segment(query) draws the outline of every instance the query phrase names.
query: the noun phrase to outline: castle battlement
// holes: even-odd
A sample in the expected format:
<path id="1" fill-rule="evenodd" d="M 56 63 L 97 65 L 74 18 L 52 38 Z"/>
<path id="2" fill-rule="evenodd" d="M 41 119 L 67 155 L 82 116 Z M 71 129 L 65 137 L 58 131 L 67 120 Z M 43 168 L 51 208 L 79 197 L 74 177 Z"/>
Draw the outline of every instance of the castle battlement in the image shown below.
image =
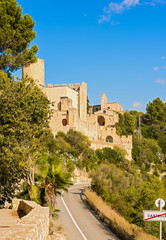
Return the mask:
<path id="1" fill-rule="evenodd" d="M 62 85 L 58 84 L 54 85 L 52 84 L 48 84 L 47 83 L 46 88 L 50 88 L 63 87 L 68 87 L 76 91 L 77 91 L 81 88 L 79 87 L 83 84 L 77 83 L 74 84 L 76 85 L 72 84 L 67 84 L 69 85 L 65 84 L 60 84 Z"/>

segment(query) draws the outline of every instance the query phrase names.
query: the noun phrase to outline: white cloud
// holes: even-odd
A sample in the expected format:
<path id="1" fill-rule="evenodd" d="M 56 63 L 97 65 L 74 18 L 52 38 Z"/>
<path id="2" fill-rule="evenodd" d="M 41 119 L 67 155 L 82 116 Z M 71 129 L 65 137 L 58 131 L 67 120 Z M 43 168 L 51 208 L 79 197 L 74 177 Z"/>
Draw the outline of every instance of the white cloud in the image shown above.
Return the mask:
<path id="1" fill-rule="evenodd" d="M 166 66 L 163 66 L 162 69 L 166 69 Z"/>
<path id="2" fill-rule="evenodd" d="M 112 2 L 109 3 L 108 7 L 104 7 L 103 10 L 104 14 L 100 16 L 100 18 L 98 22 L 100 23 L 105 22 L 103 21 L 109 22 L 112 15 L 114 13 L 118 14 L 124 11 L 125 10 L 130 9 L 132 7 L 136 6 L 138 4 L 140 0 L 124 0 L 120 3 Z"/>
<path id="3" fill-rule="evenodd" d="M 161 84 L 165 84 L 165 80 L 163 79 L 158 79 L 157 78 L 156 83 Z"/>
<path id="4" fill-rule="evenodd" d="M 147 1 L 143 0 L 141 3 L 140 0 L 123 0 L 123 1 L 119 3 L 117 2 L 113 2 L 113 1 L 108 4 L 108 6 L 103 8 L 103 13 L 100 17 L 98 21 L 98 23 L 107 22 L 109 22 L 113 14 L 119 14 L 125 11 L 126 10 L 128 10 L 138 5 L 148 5 L 155 6 L 159 4 L 162 5 L 164 4 L 166 0 L 151 0 Z M 165 56 L 164 59 L 166 58 Z"/>
<path id="5" fill-rule="evenodd" d="M 141 105 L 143 105 L 139 102 L 134 102 L 132 105 L 132 107 L 137 108 L 141 108 Z"/>
<path id="6" fill-rule="evenodd" d="M 158 71 L 159 69 L 158 65 L 157 67 L 156 65 L 153 69 L 154 71 Z"/>
<path id="7" fill-rule="evenodd" d="M 161 59 L 166 59 L 166 57 L 164 56 L 162 56 Z"/>

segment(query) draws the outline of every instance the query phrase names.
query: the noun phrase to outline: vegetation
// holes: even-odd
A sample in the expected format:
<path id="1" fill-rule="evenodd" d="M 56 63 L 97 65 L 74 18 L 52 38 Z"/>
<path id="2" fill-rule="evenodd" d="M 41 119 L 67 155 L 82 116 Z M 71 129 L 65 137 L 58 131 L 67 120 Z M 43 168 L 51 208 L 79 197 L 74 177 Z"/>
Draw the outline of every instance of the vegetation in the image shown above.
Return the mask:
<path id="1" fill-rule="evenodd" d="M 100 196 L 114 209 L 120 214 L 124 216 L 130 223 L 135 224 L 143 228 L 147 232 L 156 236 L 159 236 L 159 226 L 157 222 L 144 222 L 142 218 L 143 210 L 156 210 L 155 204 L 155 200 L 160 197 L 166 199 L 165 189 L 166 185 L 165 174 L 166 164 L 165 160 L 166 142 L 165 119 L 166 121 L 166 104 L 161 101 L 158 97 L 148 104 L 145 114 L 134 111 L 128 112 L 123 115 L 120 113 L 120 121 L 116 125 L 118 135 L 126 135 L 133 134 L 133 144 L 132 155 L 133 159 L 130 163 L 126 161 L 123 154 L 119 155 L 118 152 L 118 159 L 116 158 L 117 154 L 110 153 L 106 155 L 107 149 L 99 150 L 95 153 L 100 160 L 98 166 L 94 167 L 91 173 L 92 181 L 92 189 Z M 138 116 L 141 115 L 141 135 L 139 134 L 138 127 Z M 164 222 L 163 234 L 166 238 L 166 225 Z"/>
<path id="2" fill-rule="evenodd" d="M 138 240 L 146 240 L 144 239 L 152 240 L 156 240 L 159 239 L 155 237 L 144 232 L 141 228 L 136 226 L 136 225 L 128 223 L 125 219 L 124 217 L 123 217 L 114 210 L 104 202 L 102 198 L 98 196 L 97 195 L 96 193 L 91 191 L 88 189 L 86 189 L 86 195 L 88 198 L 88 202 L 92 207 L 94 206 L 98 208 L 103 214 L 109 218 L 119 226 L 131 235 L 135 237 Z M 117 229 L 117 233 L 118 231 L 120 229 Z"/>
<path id="3" fill-rule="evenodd" d="M 142 135 L 138 138 L 137 130 L 133 135 L 133 148 L 132 152 L 133 158 L 135 162 L 141 169 L 141 171 L 150 172 L 152 172 L 159 176 L 160 175 L 165 172 L 165 168 L 166 138 L 166 103 L 162 102 L 163 101 L 159 98 L 157 98 L 152 101 L 153 102 L 149 102 L 146 109 L 146 113 L 141 115 L 141 131 Z"/>
<path id="4" fill-rule="evenodd" d="M 28 14 L 22 15 L 22 11 L 21 6 L 18 6 L 16 0 L 0 0 L 0 70 L 10 73 L 18 69 L 23 65 L 37 61 L 35 55 L 37 53 L 38 49 L 36 45 L 33 45 L 31 48 L 29 47 L 31 42 L 36 36 L 36 35 L 33 29 L 35 25 L 32 19 Z"/>
<path id="5" fill-rule="evenodd" d="M 59 157 L 58 154 L 54 155 L 51 155 L 46 153 L 41 155 L 41 156 L 37 161 L 35 177 L 35 185 L 32 189 L 32 194 L 31 199 L 40 204 L 44 206 L 46 205 L 49 206 L 54 215 L 52 216 L 56 216 L 56 214 L 54 210 L 55 209 L 56 197 L 59 192 L 57 191 L 60 189 L 66 191 L 67 191 L 67 189 L 71 184 L 70 178 L 71 176 L 69 172 L 66 169 Z"/>
<path id="6" fill-rule="evenodd" d="M 129 136 L 127 135 L 132 135 L 134 131 L 137 127 L 137 120 L 135 115 L 131 115 L 129 112 L 125 112 L 124 114 L 119 113 L 119 122 L 115 124 L 116 128 L 117 134 L 121 136 L 124 135 Z"/>
<path id="7" fill-rule="evenodd" d="M 35 84 L 33 79 L 13 79 L 12 72 L 18 69 L 23 65 L 36 61 L 37 45 L 30 47 L 31 41 L 35 38 L 34 25 L 32 18 L 28 15 L 22 15 L 22 10 L 15 0 L 0 0 L 0 104 L 1 108 L 0 115 L 0 205 L 3 205 L 6 200 L 11 202 L 11 198 L 18 194 L 22 197 L 33 200 L 43 205 L 49 205 L 52 216 L 56 216 L 56 212 L 54 208 L 55 198 L 61 188 L 66 190 L 71 183 L 70 179 L 75 167 L 84 168 L 91 174 L 92 180 L 92 188 L 110 205 L 126 218 L 130 223 L 134 223 L 153 235 L 158 236 L 158 222 L 147 223 L 142 220 L 142 211 L 145 209 L 155 209 L 154 201 L 159 197 L 166 199 L 165 189 L 166 187 L 166 179 L 165 175 L 166 165 L 166 104 L 159 98 L 155 99 L 147 105 L 146 114 L 135 111 L 125 112 L 123 115 L 119 113 L 119 123 L 115 124 L 118 135 L 133 135 L 133 147 L 132 151 L 133 161 L 130 162 L 125 159 L 125 152 L 117 147 L 113 149 L 107 148 L 95 151 L 90 148 L 90 143 L 87 137 L 82 133 L 71 130 L 66 134 L 59 132 L 55 138 L 49 127 L 49 119 L 51 116 L 51 103 L 39 88 Z M 141 135 L 138 129 L 138 116 L 141 116 Z M 166 227 L 164 223 L 163 235 L 166 237 Z M 89 100 L 87 99 L 88 107 L 87 112 L 89 109 Z"/>
<path id="8" fill-rule="evenodd" d="M 29 186 L 34 186 L 34 170 L 35 162 L 40 152 L 46 148 L 46 141 L 50 134 L 49 123 L 49 117 L 51 113 L 49 101 L 39 88 L 35 85 L 33 80 L 29 79 L 25 79 L 14 81 L 14 79 L 8 78 L 6 74 L 0 71 L 0 90 L 1 88 L 0 103 L 1 108 L 0 115 L 0 163 L 1 169 L 0 167 L 1 196 L 2 196 L 0 201 L 4 201 L 3 198 L 10 200 L 16 190 L 14 189 L 19 187 L 19 183 L 21 179 L 27 178 L 27 182 Z"/>
<path id="9" fill-rule="evenodd" d="M 27 198 L 33 199 L 41 203 L 48 202 L 52 208 L 51 197 L 56 194 L 59 188 L 65 189 L 71 184 L 69 180 L 70 175 L 65 167 L 61 162 L 59 155 L 54 154 L 52 149 L 55 141 L 49 127 L 49 119 L 51 115 L 51 103 L 39 88 L 35 84 L 33 79 L 20 79 L 15 80 L 12 76 L 12 72 L 18 69 L 22 66 L 36 61 L 35 55 L 38 49 L 36 45 L 30 46 L 31 42 L 36 35 L 33 29 L 35 25 L 31 17 L 27 14 L 23 16 L 21 7 L 17 5 L 16 0 L 0 0 L 0 104 L 1 108 L 0 115 L 0 205 L 3 205 L 5 201 L 10 201 L 17 193 Z M 21 187 L 24 190 L 20 193 Z"/>
<path id="10" fill-rule="evenodd" d="M 142 173 L 140 172 L 138 167 L 133 163 L 126 164 L 120 165 L 111 164 L 107 162 L 103 161 L 104 162 L 91 172 L 92 182 L 91 187 L 98 195 L 102 197 L 107 204 L 117 211 L 120 215 L 124 216 L 126 220 L 141 227 L 147 232 L 155 236 L 159 236 L 159 228 L 158 223 L 154 222 L 143 222 L 143 210 L 158 210 L 155 206 L 155 200 L 160 197 L 166 200 L 165 186 L 165 182 L 159 179 L 159 177 L 154 174 Z M 166 235 L 166 225 L 164 222 L 164 228 L 163 232 L 164 238 Z"/>
<path id="11" fill-rule="evenodd" d="M 161 148 L 163 153 L 165 154 L 166 152 L 166 103 L 162 102 L 163 101 L 159 98 L 157 98 L 155 99 L 147 105 L 146 112 L 142 117 L 142 133 L 143 137 L 148 138 L 152 138 L 156 140 Z"/>

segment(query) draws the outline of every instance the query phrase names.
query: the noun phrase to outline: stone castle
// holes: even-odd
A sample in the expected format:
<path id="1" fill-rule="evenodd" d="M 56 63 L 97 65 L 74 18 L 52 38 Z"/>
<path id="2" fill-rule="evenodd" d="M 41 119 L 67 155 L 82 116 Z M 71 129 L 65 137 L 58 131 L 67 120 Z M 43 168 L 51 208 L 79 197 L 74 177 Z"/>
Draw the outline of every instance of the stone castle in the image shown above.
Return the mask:
<path id="1" fill-rule="evenodd" d="M 66 134 L 70 128 L 71 129 L 82 132 L 90 138 L 91 144 L 94 149 L 108 147 L 114 148 L 112 147 L 116 146 L 125 149 L 127 153 L 126 157 L 131 161 L 132 136 L 124 136 L 120 137 L 120 136 L 116 134 L 116 129 L 114 125 L 118 122 L 118 113 L 124 113 L 123 108 L 120 104 L 116 102 L 110 103 L 107 102 L 107 98 L 105 93 L 102 94 L 101 99 L 101 105 L 95 105 L 90 108 L 89 113 L 87 113 L 87 85 L 84 81 L 81 84 L 77 83 L 75 85 L 71 84 L 54 85 L 50 84 L 45 85 L 44 72 L 44 60 L 38 59 L 37 63 L 30 64 L 29 66 L 23 67 L 23 75 L 26 76 L 33 77 L 35 81 L 40 87 L 47 96 L 50 101 L 54 103 L 53 115 L 50 121 L 50 126 L 54 135 L 56 135 L 58 131 L 62 131 Z"/>

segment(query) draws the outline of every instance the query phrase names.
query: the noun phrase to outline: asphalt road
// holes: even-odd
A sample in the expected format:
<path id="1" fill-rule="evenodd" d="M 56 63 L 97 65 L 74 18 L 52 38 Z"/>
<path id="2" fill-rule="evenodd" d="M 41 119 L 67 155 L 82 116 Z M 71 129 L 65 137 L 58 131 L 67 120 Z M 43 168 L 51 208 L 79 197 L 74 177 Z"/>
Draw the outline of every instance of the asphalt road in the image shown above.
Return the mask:
<path id="1" fill-rule="evenodd" d="M 103 226 L 89 210 L 85 205 L 81 199 L 81 193 L 83 189 L 87 184 L 78 184 L 70 187 L 68 193 L 64 193 L 63 197 L 58 197 L 57 202 L 57 208 L 61 210 L 61 212 L 59 215 L 59 220 L 58 220 L 64 227 L 66 235 L 67 240 L 121 240 Z"/>

